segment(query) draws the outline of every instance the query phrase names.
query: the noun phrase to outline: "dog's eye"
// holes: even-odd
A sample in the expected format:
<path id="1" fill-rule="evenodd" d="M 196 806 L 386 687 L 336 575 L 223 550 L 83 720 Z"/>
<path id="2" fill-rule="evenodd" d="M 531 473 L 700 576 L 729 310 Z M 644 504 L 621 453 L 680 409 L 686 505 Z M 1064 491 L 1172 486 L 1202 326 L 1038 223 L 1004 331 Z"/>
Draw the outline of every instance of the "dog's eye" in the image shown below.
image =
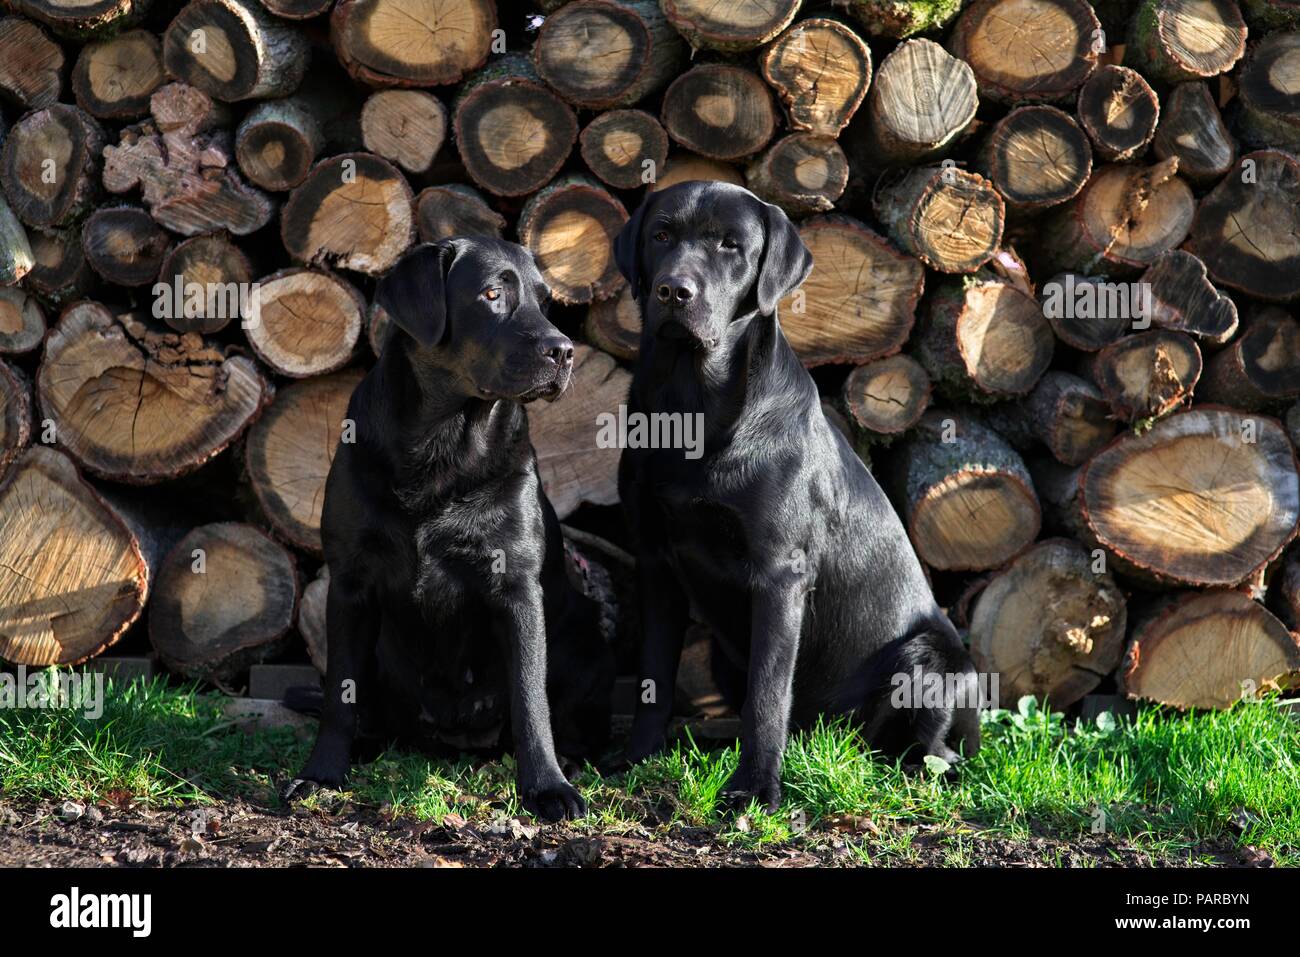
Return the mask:
<path id="1" fill-rule="evenodd" d="M 653 238 L 657 242 L 666 243 L 669 239 L 669 234 L 665 231 L 661 230 L 655 234 Z"/>
<path id="2" fill-rule="evenodd" d="M 482 292 L 482 296 L 489 301 L 496 301 L 500 296 L 500 290 L 494 287 L 489 287 Z"/>
<path id="3" fill-rule="evenodd" d="M 735 250 L 739 248 L 739 245 L 735 239 L 731 237 L 724 237 L 721 243 L 721 248 L 729 250 Z"/>

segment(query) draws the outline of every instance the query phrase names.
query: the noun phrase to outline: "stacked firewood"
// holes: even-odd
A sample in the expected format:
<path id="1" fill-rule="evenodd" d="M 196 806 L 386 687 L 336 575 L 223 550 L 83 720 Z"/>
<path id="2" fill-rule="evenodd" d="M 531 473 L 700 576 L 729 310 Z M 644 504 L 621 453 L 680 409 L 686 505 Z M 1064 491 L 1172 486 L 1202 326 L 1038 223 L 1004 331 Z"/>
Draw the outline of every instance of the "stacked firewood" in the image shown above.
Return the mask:
<path id="1" fill-rule="evenodd" d="M 236 685 L 248 664 L 287 654 L 324 660 L 320 517 L 324 482 L 336 444 L 347 440 L 346 401 L 382 345 L 386 316 L 369 305 L 375 281 L 411 244 L 459 234 L 505 236 L 533 249 L 578 348 L 574 386 L 559 402 L 529 409 L 544 480 L 557 511 L 587 545 L 626 539 L 616 508 L 618 448 L 598 448 L 597 416 L 624 403 L 640 333 L 637 313 L 609 243 L 647 192 L 690 178 L 741 183 L 794 217 L 816 261 L 810 279 L 780 307 L 783 330 L 822 388 L 828 410 L 891 494 L 939 595 L 1008 701 L 1034 693 L 1065 709 L 1089 693 L 1115 691 L 1179 707 L 1223 707 L 1300 673 L 1300 551 L 1287 551 L 1300 523 L 1300 324 L 1300 2 L 1287 0 L 840 0 L 835 5 L 789 0 L 455 0 L 5 0 L 0 26 L 0 284 L 0 657 L 15 664 L 69 663 L 148 641 L 173 672 Z"/>

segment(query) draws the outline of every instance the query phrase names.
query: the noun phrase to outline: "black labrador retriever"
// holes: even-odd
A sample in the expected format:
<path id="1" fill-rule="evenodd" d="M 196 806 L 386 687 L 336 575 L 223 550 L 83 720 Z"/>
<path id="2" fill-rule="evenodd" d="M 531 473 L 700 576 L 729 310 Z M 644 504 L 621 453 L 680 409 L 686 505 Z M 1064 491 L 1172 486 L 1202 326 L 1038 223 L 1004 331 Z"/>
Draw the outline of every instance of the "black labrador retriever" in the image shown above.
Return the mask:
<path id="1" fill-rule="evenodd" d="M 598 607 L 567 580 L 559 521 L 542 490 L 523 403 L 537 398 L 554 399 L 566 388 L 572 369 L 573 345 L 545 317 L 549 291 L 527 249 L 503 241 L 459 238 L 416 247 L 377 284 L 376 301 L 394 322 L 379 360 L 351 398 L 347 416 L 355 425 L 355 442 L 340 444 L 327 479 L 321 533 L 331 576 L 327 602 L 327 671 L 318 739 L 305 768 L 285 789 L 286 800 L 343 783 L 357 734 L 409 742 L 441 754 L 450 749 L 489 748 L 512 736 L 518 764 L 518 791 L 526 808 L 547 821 L 585 813 L 584 801 L 561 772 L 555 745 L 568 757 L 595 756 L 606 742 L 613 658 L 598 625 Z"/>
<path id="2" fill-rule="evenodd" d="M 770 811 L 780 804 L 780 772 L 788 731 L 825 714 L 850 714 L 860 721 L 872 746 L 897 754 L 919 744 L 920 752 L 958 761 L 952 743 L 973 754 L 979 740 L 977 679 L 971 660 L 935 600 L 901 522 L 874 479 L 839 431 L 824 416 L 815 384 L 784 337 L 776 303 L 804 282 L 813 258 L 785 214 L 742 188 L 715 182 L 685 182 L 649 196 L 614 243 L 617 261 L 642 310 L 643 324 L 627 417 L 677 413 L 702 416 L 703 454 L 668 448 L 625 448 L 620 463 L 619 490 L 635 540 L 642 624 L 641 693 L 625 760 L 638 761 L 663 746 L 672 708 L 675 672 L 692 609 L 713 631 L 713 678 L 742 715 L 741 761 L 725 792 L 734 804 L 756 799 Z M 902 682 L 917 681 L 947 693 L 910 696 L 925 707 L 896 707 Z"/>

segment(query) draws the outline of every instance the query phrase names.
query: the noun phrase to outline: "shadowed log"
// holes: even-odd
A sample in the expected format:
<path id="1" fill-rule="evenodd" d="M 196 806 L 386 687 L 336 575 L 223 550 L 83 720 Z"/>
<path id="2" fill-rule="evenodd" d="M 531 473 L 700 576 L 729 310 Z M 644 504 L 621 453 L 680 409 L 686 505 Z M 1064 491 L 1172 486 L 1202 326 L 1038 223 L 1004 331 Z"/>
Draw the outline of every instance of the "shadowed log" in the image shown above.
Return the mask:
<path id="1" fill-rule="evenodd" d="M 16 287 L 0 287 L 0 354 L 20 354 L 32 351 L 41 345 L 46 331 L 46 321 L 44 313 L 37 301 L 26 290 Z"/>
<path id="2" fill-rule="evenodd" d="M 25 109 L 40 109 L 56 104 L 61 93 L 65 61 L 63 51 L 39 25 L 19 17 L 0 17 L 0 91 Z"/>
<path id="3" fill-rule="evenodd" d="M 531 196 L 520 213 L 517 230 L 520 243 L 532 251 L 555 299 L 561 303 L 580 304 L 609 298 L 624 281 L 613 258 L 612 241 L 629 218 L 625 209 L 615 197 L 586 177 L 563 177 Z"/>
<path id="4" fill-rule="evenodd" d="M 1139 73 L 1126 67 L 1107 65 L 1098 69 L 1082 86 L 1077 103 L 1080 123 L 1087 132 L 1098 156 L 1105 161 L 1120 162 L 1131 160 L 1142 155 L 1154 137 L 1160 115 L 1160 105 L 1156 93 Z"/>
<path id="5" fill-rule="evenodd" d="M 687 149 L 704 156 L 722 160 L 736 160 L 757 153 L 769 142 L 776 128 L 777 113 L 770 88 L 753 72 L 728 64 L 705 64 L 693 68 L 675 79 L 664 94 L 661 118 L 664 128 L 673 140 Z"/>
<path id="6" fill-rule="evenodd" d="M 154 317 L 163 319 L 175 331 L 209 334 L 219 331 L 235 318 L 248 320 L 241 291 L 250 287 L 255 277 L 252 265 L 244 253 L 222 233 L 194 237 L 181 243 L 172 249 L 165 258 L 160 269 L 160 281 L 183 291 L 182 308 L 176 309 L 174 304 Z M 192 296 L 188 293 L 196 287 L 201 294 Z"/>
<path id="7" fill-rule="evenodd" d="M 4 478 L 11 464 L 30 443 L 32 431 L 32 406 L 29 382 L 22 372 L 4 362 L 0 362 L 0 479 Z"/>
<path id="8" fill-rule="evenodd" d="M 30 270 L 24 278 L 24 286 L 49 306 L 60 306 L 86 296 L 94 281 L 94 276 L 85 260 L 78 231 L 74 229 L 62 230 L 31 229 L 30 234 Z M 0 215 L 5 207 L 0 200 Z"/>
<path id="9" fill-rule="evenodd" d="M 594 345 L 618 359 L 629 362 L 635 359 L 639 351 L 642 322 L 639 307 L 635 300 L 630 286 L 625 284 L 614 297 L 600 302 L 592 303 L 588 309 L 584 325 L 584 336 Z"/>
<path id="10" fill-rule="evenodd" d="M 227 102 L 285 96 L 295 91 L 304 76 L 310 49 L 306 38 L 293 27 L 268 15 L 257 2 L 241 0 L 192 0 L 172 19 L 163 36 L 163 62 L 169 75 L 199 89 L 215 99 Z"/>
<path id="11" fill-rule="evenodd" d="M 78 105 L 92 115 L 104 119 L 134 119 L 148 114 L 151 94 L 167 80 L 162 63 L 161 47 L 157 37 L 145 30 L 133 30 L 102 41 L 89 44 L 82 48 L 72 74 L 72 86 Z"/>
<path id="12" fill-rule="evenodd" d="M 1262 311 L 1249 322 L 1241 336 L 1212 358 L 1198 394 L 1203 400 L 1227 404 L 1245 411 L 1275 410 L 1300 395 L 1300 323 L 1279 308 L 1271 307 Z"/>
<path id="13" fill-rule="evenodd" d="M 143 209 L 129 206 L 99 208 L 86 219 L 81 236 L 83 252 L 90 267 L 107 282 L 129 287 L 150 285 L 157 279 L 161 265 L 171 245 L 171 238 Z"/>
<path id="14" fill-rule="evenodd" d="M 9 130 L 0 155 L 0 181 L 13 212 L 25 223 L 32 226 L 61 226 L 84 214 L 100 195 L 99 167 L 104 141 L 103 130 L 86 112 L 75 106 L 57 104 L 48 108 L 26 114 Z"/>
<path id="15" fill-rule="evenodd" d="M 619 189 L 634 189 L 646 184 L 665 165 L 669 143 L 667 133 L 654 117 L 642 110 L 612 110 L 600 114 L 583 129 L 579 137 L 580 148 L 584 163 L 604 182 Z"/>
<path id="16" fill-rule="evenodd" d="M 1179 174 L 1200 186 L 1219 180 L 1232 167 L 1236 157 L 1236 146 L 1224 123 L 1217 105 L 1207 83 L 1198 82 L 1177 85 L 1166 98 L 1153 143 L 1154 155 L 1161 160 L 1177 157 Z"/>
<path id="17" fill-rule="evenodd" d="M 1069 115 L 1054 107 L 1039 105 L 1014 109 L 993 128 L 978 156 L 977 171 L 988 177 L 1006 202 L 1009 211 L 1030 212 L 1061 204 L 1075 197 L 1085 185 L 1092 171 L 1092 151 L 1087 136 Z"/>
<path id="18" fill-rule="evenodd" d="M 1151 322 L 1159 327 L 1188 333 L 1208 343 L 1224 344 L 1237 332 L 1238 316 L 1236 307 L 1230 298 L 1218 292 L 1208 280 L 1205 265 L 1195 256 L 1183 250 L 1173 250 L 1162 255 L 1143 275 L 1142 282 L 1149 287 L 1151 296 Z"/>
<path id="19" fill-rule="evenodd" d="M 1145 0 L 1131 21 L 1125 56 L 1126 64 L 1134 66 L 1150 79 L 1172 84 L 1209 78 L 1228 72 L 1244 54 L 1247 29 L 1237 4 L 1231 0 Z"/>
<path id="20" fill-rule="evenodd" d="M 1115 416 L 1125 422 L 1159 417 L 1189 401 L 1202 373 L 1202 357 L 1195 341 L 1183 333 L 1165 330 L 1154 330 L 1123 337 L 1097 352 L 1090 361 L 1090 374 L 1106 398 Z"/>
<path id="21" fill-rule="evenodd" d="M 1300 33 L 1278 33 L 1263 40 L 1254 50 L 1240 78 L 1239 91 L 1240 112 L 1237 124 L 1244 140 L 1254 146 L 1263 146 L 1286 150 L 1294 154 L 1300 152 Z"/>
<path id="22" fill-rule="evenodd" d="M 305 101 L 297 97 L 260 103 L 248 113 L 238 127 L 235 139 L 235 153 L 240 169 L 251 182 L 265 189 L 277 191 L 290 189 L 303 181 L 324 146 L 325 138 L 317 117 Z"/>
<path id="23" fill-rule="evenodd" d="M 457 184 L 425 188 L 416 199 L 416 223 L 420 242 L 431 242 L 455 236 L 482 236 L 501 238 L 506 225 L 505 218 L 491 208 L 480 194 L 470 187 Z"/>
<path id="24" fill-rule="evenodd" d="M 420 87 L 455 83 L 487 61 L 497 20 L 494 0 L 458 0 L 450 5 L 439 0 L 410 0 L 404 4 L 383 0 L 337 0 L 330 16 L 330 37 L 335 53 L 353 78 L 372 86 Z"/>

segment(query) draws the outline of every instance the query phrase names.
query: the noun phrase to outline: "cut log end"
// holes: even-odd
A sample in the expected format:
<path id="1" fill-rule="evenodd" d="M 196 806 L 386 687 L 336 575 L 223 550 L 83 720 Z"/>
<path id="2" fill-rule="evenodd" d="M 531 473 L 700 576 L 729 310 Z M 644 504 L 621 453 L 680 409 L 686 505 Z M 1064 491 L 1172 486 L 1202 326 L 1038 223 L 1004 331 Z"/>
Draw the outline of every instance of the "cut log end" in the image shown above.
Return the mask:
<path id="1" fill-rule="evenodd" d="M 628 219 L 626 210 L 615 197 L 588 179 L 560 179 L 531 197 L 519 216 L 518 233 L 520 242 L 535 254 L 540 270 L 558 301 L 571 304 L 582 304 L 609 298 L 624 282 L 612 255 L 612 241 Z"/>
<path id="2" fill-rule="evenodd" d="M 306 37 L 293 27 L 268 15 L 258 3 L 241 0 L 192 0 L 172 19 L 163 36 L 163 60 L 167 73 L 223 102 L 290 95 L 297 87 L 305 74 L 310 48 Z"/>
<path id="3" fill-rule="evenodd" d="M 83 227 L 81 239 L 86 261 L 95 272 L 107 281 L 121 286 L 134 287 L 152 284 L 157 278 L 171 243 L 169 235 L 142 209 L 127 206 L 98 209 L 88 217 Z"/>
<path id="4" fill-rule="evenodd" d="M 160 271 L 160 281 L 168 287 L 173 300 L 162 316 L 169 326 L 179 332 L 213 333 L 222 329 L 233 319 L 247 320 L 248 297 L 242 295 L 243 290 L 250 290 L 254 278 L 253 267 L 243 252 L 222 234 L 209 234 L 184 241 L 172 249 L 164 259 Z"/>
<path id="5" fill-rule="evenodd" d="M 594 345 L 618 359 L 629 362 L 634 360 L 639 352 L 642 322 L 639 308 L 630 286 L 625 284 L 615 296 L 603 301 L 592 303 L 588 309 L 584 325 L 585 336 Z"/>
<path id="6" fill-rule="evenodd" d="M 11 464 L 30 443 L 32 431 L 32 404 L 29 384 L 23 373 L 5 363 L 0 361 L 0 479 L 4 478 Z"/>
<path id="7" fill-rule="evenodd" d="M 1008 208 L 1023 212 L 1055 206 L 1074 198 L 1087 182 L 1092 170 L 1092 153 L 1087 136 L 1069 115 L 1054 107 L 1038 105 L 1015 109 L 999 122 L 991 133 L 981 154 L 980 167 L 1006 201 Z"/>
<path id="8" fill-rule="evenodd" d="M 410 90 L 386 90 L 374 93 L 365 101 L 360 118 L 362 136 L 366 149 L 393 162 L 410 173 L 422 173 L 429 169 L 445 140 L 447 131 L 447 113 L 441 102 L 428 92 Z"/>
<path id="9" fill-rule="evenodd" d="M 737 160 L 758 152 L 768 143 L 776 129 L 777 116 L 771 90 L 757 75 L 740 67 L 727 64 L 705 64 L 693 68 L 676 79 L 664 94 L 661 118 L 664 127 L 672 139 L 685 148 L 703 156 L 721 160 Z"/>
<path id="10" fill-rule="evenodd" d="M 1232 0 L 1144 0 L 1131 21 L 1124 60 L 1134 65 L 1150 78 L 1169 84 L 1200 80 L 1220 75 L 1231 69 L 1244 54 L 1247 28 L 1237 3 Z"/>
<path id="11" fill-rule="evenodd" d="M 980 176 L 955 168 L 919 168 L 908 173 L 897 183 L 880 191 L 875 202 L 876 212 L 905 252 L 911 253 L 933 269 L 947 273 L 971 273 L 990 261 L 1000 245 L 1005 219 L 1005 204 L 989 181 Z"/>
<path id="12" fill-rule="evenodd" d="M 795 23 L 764 51 L 761 57 L 762 74 L 783 101 L 793 129 L 836 138 L 848 124 L 864 99 L 872 78 L 872 61 L 869 47 L 846 25 L 831 19 L 813 18 Z"/>
<path id="13" fill-rule="evenodd" d="M 1228 172 L 1236 159 L 1236 146 L 1226 126 L 1210 88 L 1205 82 L 1177 84 L 1165 100 L 1153 144 L 1154 155 L 1160 159 L 1178 158 L 1179 173 L 1193 182 L 1202 185 L 1215 182 Z"/>
<path id="14" fill-rule="evenodd" d="M 854 369 L 846 379 L 843 388 L 844 403 L 852 426 L 868 440 L 898 435 L 913 426 L 929 405 L 931 388 L 929 377 L 919 363 L 906 355 L 896 355 L 874 361 Z"/>
<path id="15" fill-rule="evenodd" d="M 844 191 L 849 177 L 849 168 L 846 156 L 835 140 L 803 133 L 795 133 L 780 139 L 750 163 L 746 178 L 748 188 L 761 198 L 780 207 L 790 216 L 798 218 L 811 214 L 831 211 Z"/>
<path id="16" fill-rule="evenodd" d="M 723 6 L 708 0 L 662 0 L 662 7 L 672 25 L 695 48 L 709 48 L 731 53 L 743 52 L 770 41 L 790 24 L 800 7 L 800 0 L 735 0 Z"/>
<path id="17" fill-rule="evenodd" d="M 450 5 L 437 0 L 416 0 L 398 5 L 375 0 L 339 0 L 333 7 L 330 22 L 330 40 L 340 61 L 355 79 L 373 86 L 400 86 L 421 87 L 456 83 L 487 60 L 497 22 L 494 0 L 462 0 Z"/>
<path id="18" fill-rule="evenodd" d="M 287 269 L 260 280 L 257 321 L 249 323 L 246 332 L 249 341 L 260 358 L 275 371 L 292 378 L 303 378 L 333 371 L 348 363 L 360 338 L 366 306 L 364 298 L 353 286 L 333 274 L 308 269 Z"/>
<path id="19" fill-rule="evenodd" d="M 136 118 L 148 114 L 151 94 L 166 81 L 159 40 L 146 30 L 132 30 L 109 39 L 88 44 L 81 50 L 72 74 L 72 86 L 78 105 L 93 116 L 108 119 Z"/>
<path id="20" fill-rule="evenodd" d="M 599 114 L 582 132 L 579 138 L 581 154 L 589 169 L 607 184 L 619 189 L 635 189 L 651 181 L 667 160 L 669 140 L 666 132 L 654 117 L 640 110 L 612 110 Z"/>
<path id="21" fill-rule="evenodd" d="M 0 287 L 0 354 L 19 354 L 32 351 L 41 345 L 46 332 L 46 320 L 44 312 L 34 297 L 20 287 Z"/>
<path id="22" fill-rule="evenodd" d="M 1078 114 L 1083 127 L 1087 132 L 1098 155 L 1106 161 L 1121 162 L 1141 156 L 1154 137 L 1160 114 L 1159 100 L 1155 92 L 1137 71 L 1122 66 L 1106 65 L 1097 70 L 1081 87 L 1078 102 Z"/>
<path id="23" fill-rule="evenodd" d="M 419 241 L 432 242 L 457 236 L 477 236 L 501 238 L 506 226 L 505 218 L 495 211 L 476 190 L 466 186 L 454 184 L 450 185 L 429 187 L 421 191 L 416 200 L 416 221 Z"/>
<path id="24" fill-rule="evenodd" d="M 1190 401 L 1202 372 L 1202 356 L 1194 340 L 1182 333 L 1165 330 L 1154 330 L 1123 337 L 1097 352 L 1091 361 L 1091 375 L 1118 419 L 1127 422 L 1157 418 Z"/>
<path id="25" fill-rule="evenodd" d="M 297 596 L 296 566 L 289 552 L 256 528 L 239 523 L 220 523 L 198 527 L 185 536 L 161 562 L 150 605 L 149 638 L 167 668 L 188 678 L 227 682 L 277 651 L 292 622 Z"/>

